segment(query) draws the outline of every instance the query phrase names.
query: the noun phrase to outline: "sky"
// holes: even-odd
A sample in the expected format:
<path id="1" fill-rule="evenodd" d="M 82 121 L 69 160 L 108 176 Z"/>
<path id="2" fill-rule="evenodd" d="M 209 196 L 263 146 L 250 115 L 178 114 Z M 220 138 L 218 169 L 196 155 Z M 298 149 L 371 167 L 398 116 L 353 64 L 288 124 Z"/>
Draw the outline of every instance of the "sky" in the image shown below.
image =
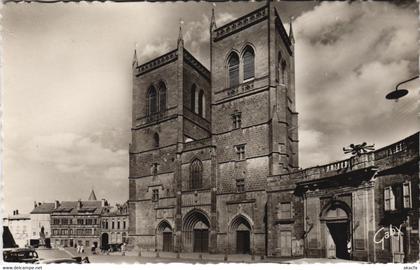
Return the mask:
<path id="1" fill-rule="evenodd" d="M 205 65 L 209 65 L 209 19 L 213 5 L 209 3 L 81 3 L 48 4 L 8 3 L 2 7 L 2 71 L 3 179 L 4 211 L 7 215 L 15 209 L 28 213 L 33 207 L 33 202 L 87 199 L 93 187 L 98 199 L 105 198 L 112 203 L 126 201 L 128 197 L 128 146 L 130 142 L 131 108 L 131 66 L 134 48 L 137 47 L 139 62 L 142 63 L 176 48 L 178 25 L 182 20 L 185 47 Z M 417 27 L 418 7 L 415 1 L 394 3 L 380 2 L 309 2 L 277 2 L 276 6 L 286 28 L 292 17 L 295 41 L 295 48 L 297 109 L 299 113 L 300 167 L 304 168 L 331 162 L 349 157 L 343 154 L 342 147 L 354 143 L 366 142 L 379 148 L 397 141 L 419 131 L 419 81 L 413 81 L 403 86 L 410 90 L 410 94 L 397 102 L 387 101 L 384 97 L 399 82 L 418 74 L 418 36 Z M 263 3 L 216 3 L 215 10 L 218 27 L 264 4 Z"/>

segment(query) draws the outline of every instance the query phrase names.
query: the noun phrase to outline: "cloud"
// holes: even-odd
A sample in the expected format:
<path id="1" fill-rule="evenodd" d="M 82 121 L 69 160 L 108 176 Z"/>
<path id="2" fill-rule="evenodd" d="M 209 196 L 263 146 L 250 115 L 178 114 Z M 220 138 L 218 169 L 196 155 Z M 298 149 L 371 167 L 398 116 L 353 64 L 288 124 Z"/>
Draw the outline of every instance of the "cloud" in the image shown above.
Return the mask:
<path id="1" fill-rule="evenodd" d="M 321 144 L 325 156 L 317 157 L 329 161 L 343 157 L 340 147 L 363 140 L 368 140 L 372 143 L 389 144 L 416 131 L 416 119 L 411 116 L 417 109 L 417 97 L 413 94 L 406 97 L 399 108 L 385 99 L 385 94 L 393 88 L 397 82 L 404 80 L 418 73 L 417 48 L 417 13 L 407 8 L 401 8 L 389 3 L 356 2 L 352 3 L 342 2 L 324 2 L 312 10 L 303 14 L 295 20 L 294 25 L 296 44 L 296 73 L 297 109 L 300 114 L 300 123 L 306 130 L 300 130 L 301 147 L 300 151 L 301 165 L 319 164 L 319 160 L 314 158 L 310 144 L 318 145 L 313 136 L 323 135 L 323 140 L 329 144 Z M 388 132 L 391 125 L 395 129 L 393 133 Z M 418 89 L 418 85 L 412 85 L 412 90 Z M 405 118 L 405 124 L 401 123 L 401 118 Z"/>
<path id="2" fill-rule="evenodd" d="M 149 43 L 142 47 L 140 51 L 139 52 L 139 58 L 141 63 L 147 62 L 147 61 L 164 54 L 170 51 L 174 47 L 171 47 L 169 41 L 161 41 L 159 42 L 153 43 Z"/>
<path id="3" fill-rule="evenodd" d="M 127 152 L 122 149 L 114 151 L 104 146 L 88 137 L 84 137 L 80 135 L 71 133 L 59 133 L 61 134 L 56 134 L 41 136 L 36 136 L 24 145 L 23 157 L 36 162 L 50 164 L 60 171 L 63 172 L 71 172 L 87 170 L 98 167 L 106 168 L 119 163 L 126 158 Z"/>

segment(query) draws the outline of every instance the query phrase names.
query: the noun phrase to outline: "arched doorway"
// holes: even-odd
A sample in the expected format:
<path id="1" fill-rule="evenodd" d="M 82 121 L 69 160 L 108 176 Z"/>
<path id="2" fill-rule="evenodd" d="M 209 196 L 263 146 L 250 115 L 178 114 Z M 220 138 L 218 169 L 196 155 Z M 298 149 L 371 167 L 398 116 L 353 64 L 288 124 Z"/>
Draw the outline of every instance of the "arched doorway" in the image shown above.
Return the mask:
<path id="1" fill-rule="evenodd" d="M 351 212 L 349 207 L 343 202 L 338 201 L 334 201 L 327 206 L 324 210 L 322 214 L 322 220 L 325 224 L 326 254 L 328 258 L 333 258 L 350 259 L 351 236 L 350 221 L 351 220 L 350 216 Z"/>
<path id="2" fill-rule="evenodd" d="M 190 252 L 208 252 L 209 248 L 209 232 L 210 224 L 209 220 L 204 212 L 200 210 L 195 209 L 190 212 L 185 216 L 183 224 L 183 239 L 184 247 L 185 251 Z"/>
<path id="3" fill-rule="evenodd" d="M 231 244 L 235 248 L 234 252 L 240 254 L 247 254 L 251 253 L 251 234 L 252 228 L 247 218 L 246 219 L 243 215 L 239 215 L 234 218 L 231 222 L 229 230 L 230 230 Z"/>
<path id="4" fill-rule="evenodd" d="M 157 236 L 157 249 L 166 252 L 171 252 L 173 249 L 173 231 L 171 225 L 165 219 L 158 224 L 156 238 Z"/>
<path id="5" fill-rule="evenodd" d="M 109 246 L 109 237 L 108 233 L 103 233 L 101 237 L 101 249 L 104 250 L 108 250 Z"/>

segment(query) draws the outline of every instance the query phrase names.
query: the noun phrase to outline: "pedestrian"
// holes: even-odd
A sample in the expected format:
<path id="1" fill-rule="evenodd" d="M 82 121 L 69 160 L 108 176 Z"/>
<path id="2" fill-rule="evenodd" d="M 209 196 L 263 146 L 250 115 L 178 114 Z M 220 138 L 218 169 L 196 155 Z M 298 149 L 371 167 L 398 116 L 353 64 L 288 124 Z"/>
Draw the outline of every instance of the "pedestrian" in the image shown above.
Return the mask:
<path id="1" fill-rule="evenodd" d="M 126 256 L 125 255 L 126 246 L 125 248 L 126 243 L 124 242 L 121 247 L 122 255 L 122 256 Z"/>
<path id="2" fill-rule="evenodd" d="M 96 253 L 96 247 L 93 243 L 91 249 L 92 255 L 95 255 Z"/>
<path id="3" fill-rule="evenodd" d="M 83 244 L 81 244 L 80 249 L 80 253 L 84 253 L 84 248 Z"/>
<path id="4" fill-rule="evenodd" d="M 76 244 L 76 252 L 79 253 L 80 253 L 80 245 L 78 244 Z"/>

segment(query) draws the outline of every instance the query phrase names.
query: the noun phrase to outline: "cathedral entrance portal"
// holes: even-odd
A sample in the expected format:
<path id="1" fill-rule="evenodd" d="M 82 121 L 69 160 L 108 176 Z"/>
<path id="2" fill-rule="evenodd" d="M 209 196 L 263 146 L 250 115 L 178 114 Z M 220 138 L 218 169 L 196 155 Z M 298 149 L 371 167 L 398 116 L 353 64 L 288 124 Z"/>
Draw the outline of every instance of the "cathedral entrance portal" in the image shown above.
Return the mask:
<path id="1" fill-rule="evenodd" d="M 251 250 L 252 228 L 250 223 L 247 218 L 242 215 L 237 215 L 231 222 L 229 228 L 229 234 L 230 244 L 234 249 L 232 251 L 238 254 L 250 254 Z"/>
<path id="2" fill-rule="evenodd" d="M 194 244 L 193 251 L 196 252 L 208 252 L 208 243 L 209 233 L 208 228 L 204 223 L 200 222 L 198 222 L 194 228 L 194 233 L 193 237 L 194 239 Z"/>
<path id="3" fill-rule="evenodd" d="M 156 249 L 159 250 L 166 252 L 170 252 L 173 251 L 173 234 L 171 225 L 165 220 L 164 220 L 159 223 L 159 224 L 157 228 L 156 241 L 157 239 L 156 245 L 157 245 Z"/>
<path id="4" fill-rule="evenodd" d="M 207 216 L 203 210 L 195 209 L 191 211 L 184 217 L 182 230 L 183 240 L 183 250 L 187 252 L 209 252 L 209 240 L 210 224 L 209 220 Z"/>

